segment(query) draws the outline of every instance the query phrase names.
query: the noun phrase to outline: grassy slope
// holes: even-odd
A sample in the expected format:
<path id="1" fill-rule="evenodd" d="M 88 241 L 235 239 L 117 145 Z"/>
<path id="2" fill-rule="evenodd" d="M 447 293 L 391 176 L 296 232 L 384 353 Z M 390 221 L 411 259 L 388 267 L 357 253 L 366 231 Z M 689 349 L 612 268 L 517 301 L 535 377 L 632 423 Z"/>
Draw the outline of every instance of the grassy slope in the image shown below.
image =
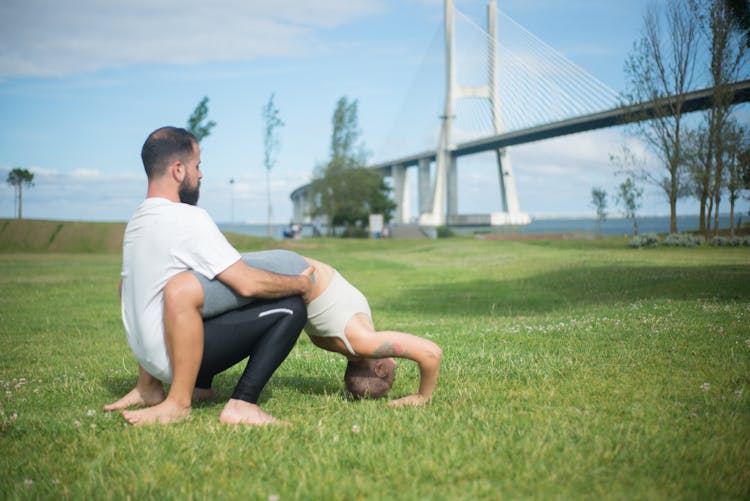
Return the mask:
<path id="1" fill-rule="evenodd" d="M 61 221 L 34 220 L 0 219 L 0 253 L 24 252 L 89 253 L 121 253 L 125 223 L 100 223 Z M 228 238 L 237 248 L 255 248 L 265 246 L 268 242 L 263 239 L 229 233 Z"/>
<path id="2" fill-rule="evenodd" d="M 125 227 L 125 223 L 93 223 L 58 221 L 34 220 L 0 219 L 0 252 L 121 252 L 122 246 L 122 235 Z"/>
<path id="3" fill-rule="evenodd" d="M 390 409 L 381 402 L 348 402 L 342 395 L 343 358 L 318 350 L 303 336 L 262 396 L 262 406 L 292 424 L 287 428 L 230 430 L 215 423 L 222 402 L 200 404 L 189 422 L 166 428 L 132 429 L 117 416 L 100 412 L 101 405 L 128 390 L 135 380 L 135 368 L 120 325 L 115 289 L 120 265 L 117 255 L 0 254 L 0 384 L 5 388 L 0 439 L 0 491 L 7 497 L 134 497 L 316 498 L 602 498 L 745 498 L 750 490 L 750 331 L 750 252 L 746 249 L 682 249 L 630 250 L 620 240 L 551 242 L 415 241 L 309 241 L 297 243 L 301 252 L 334 264 L 369 296 L 377 324 L 430 337 L 443 347 L 445 355 L 441 380 L 433 403 L 425 409 Z M 413 364 L 401 363 L 393 394 L 398 397 L 416 388 L 418 374 Z M 217 388 L 228 395 L 240 368 L 217 378 Z"/>

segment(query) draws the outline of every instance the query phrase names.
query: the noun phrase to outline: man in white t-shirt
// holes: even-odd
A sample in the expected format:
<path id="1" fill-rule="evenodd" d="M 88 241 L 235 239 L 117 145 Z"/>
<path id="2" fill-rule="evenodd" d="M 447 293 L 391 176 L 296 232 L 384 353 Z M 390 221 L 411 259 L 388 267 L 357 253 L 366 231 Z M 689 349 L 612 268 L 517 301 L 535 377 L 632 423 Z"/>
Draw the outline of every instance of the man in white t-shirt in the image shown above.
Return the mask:
<path id="1" fill-rule="evenodd" d="M 239 253 L 230 245 L 207 213 L 196 206 L 202 174 L 200 170 L 200 151 L 195 137 L 183 128 L 163 127 L 150 134 L 142 149 L 142 159 L 148 178 L 148 194 L 128 223 L 124 236 L 121 293 L 122 316 L 129 344 L 139 364 L 139 375 L 136 388 L 115 403 L 105 406 L 105 410 L 125 409 L 135 405 L 151 405 L 147 408 L 133 411 L 123 410 L 123 417 L 132 424 L 167 423 L 183 419 L 189 415 L 194 394 L 195 375 L 202 365 L 208 364 L 218 372 L 250 356 L 247 367 L 220 416 L 222 422 L 258 425 L 279 422 L 257 406 L 258 395 L 273 372 L 289 353 L 306 322 L 306 309 L 299 295 L 310 291 L 312 267 L 297 275 L 280 275 L 249 267 L 241 261 Z M 175 275 L 190 269 L 223 282 L 241 295 L 260 299 L 245 308 L 202 322 L 200 308 L 177 301 L 165 308 L 165 285 Z M 207 334 L 236 342 L 231 353 L 204 353 L 204 326 Z M 162 382 L 172 383 L 168 395 L 164 394 Z M 166 294 L 180 293 L 168 288 Z"/>

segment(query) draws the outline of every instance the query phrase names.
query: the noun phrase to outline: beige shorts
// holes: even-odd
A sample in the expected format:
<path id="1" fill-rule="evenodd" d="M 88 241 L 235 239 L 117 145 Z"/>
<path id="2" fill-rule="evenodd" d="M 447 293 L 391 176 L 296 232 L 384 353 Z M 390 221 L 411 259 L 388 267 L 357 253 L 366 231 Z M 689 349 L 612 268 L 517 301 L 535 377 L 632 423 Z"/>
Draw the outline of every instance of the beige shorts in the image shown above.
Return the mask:
<path id="1" fill-rule="evenodd" d="M 335 337 L 340 339 L 352 355 L 357 355 L 345 335 L 345 328 L 348 321 L 357 313 L 364 313 L 372 320 L 370 307 L 364 295 L 357 289 L 336 272 L 326 290 L 318 297 L 307 305 L 308 320 L 305 329 L 309 336 Z"/>

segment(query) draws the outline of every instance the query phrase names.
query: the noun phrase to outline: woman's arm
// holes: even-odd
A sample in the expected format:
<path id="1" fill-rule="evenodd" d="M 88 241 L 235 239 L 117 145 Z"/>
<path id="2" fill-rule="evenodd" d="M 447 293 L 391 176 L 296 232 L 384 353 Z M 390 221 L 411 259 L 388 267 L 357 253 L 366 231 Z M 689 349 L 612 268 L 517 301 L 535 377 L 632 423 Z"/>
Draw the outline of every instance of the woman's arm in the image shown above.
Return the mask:
<path id="1" fill-rule="evenodd" d="M 420 369 L 420 381 L 418 393 L 396 400 L 392 401 L 390 405 L 419 405 L 429 402 L 437 383 L 442 355 L 442 351 L 438 345 L 426 339 L 410 334 L 394 331 L 380 331 L 372 335 L 362 336 L 348 336 L 354 350 L 360 356 L 374 358 L 382 358 L 393 357 L 410 359 L 416 362 Z"/>

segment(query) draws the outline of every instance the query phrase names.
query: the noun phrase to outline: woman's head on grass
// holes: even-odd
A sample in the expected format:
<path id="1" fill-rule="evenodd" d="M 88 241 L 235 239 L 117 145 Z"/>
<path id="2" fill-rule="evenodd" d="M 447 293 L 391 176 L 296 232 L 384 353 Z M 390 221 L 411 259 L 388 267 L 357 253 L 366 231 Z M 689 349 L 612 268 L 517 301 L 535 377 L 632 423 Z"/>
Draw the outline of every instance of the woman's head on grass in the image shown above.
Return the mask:
<path id="1" fill-rule="evenodd" d="M 364 358 L 357 361 L 349 360 L 345 373 L 345 384 L 348 392 L 356 399 L 376 399 L 383 398 L 387 396 L 393 384 L 395 377 L 396 362 L 391 358 Z"/>

